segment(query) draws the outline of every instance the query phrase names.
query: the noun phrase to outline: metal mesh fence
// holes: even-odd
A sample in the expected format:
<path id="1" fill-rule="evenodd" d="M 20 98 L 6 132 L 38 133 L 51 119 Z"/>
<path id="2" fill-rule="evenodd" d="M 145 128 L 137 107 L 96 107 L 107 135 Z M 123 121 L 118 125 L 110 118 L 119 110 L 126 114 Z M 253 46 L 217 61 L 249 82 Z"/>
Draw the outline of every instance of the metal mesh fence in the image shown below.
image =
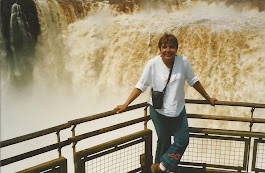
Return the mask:
<path id="1" fill-rule="evenodd" d="M 152 160 L 152 131 L 148 129 L 146 130 L 140 131 L 108 142 L 86 149 L 75 153 L 75 172 L 80 173 L 122 173 L 131 172 L 129 173 L 138 172 L 146 172 L 146 170 L 150 168 Z"/>
<path id="2" fill-rule="evenodd" d="M 89 161 L 85 162 L 85 172 L 88 173 L 103 173 L 101 172 L 108 173 L 123 173 L 131 171 L 141 167 L 140 162 L 140 155 L 144 154 L 145 150 L 145 144 L 146 143 L 142 142 L 132 146 L 122 149 L 112 153 L 107 154 Z"/>
<path id="3" fill-rule="evenodd" d="M 205 163 L 209 165 L 223 165 L 233 167 L 244 167 L 245 140 L 239 141 L 238 138 L 232 138 L 218 137 L 214 138 L 207 135 L 208 136 L 200 137 L 193 137 L 191 136 L 189 145 L 184 154 L 181 160 L 182 162 Z"/>
<path id="4" fill-rule="evenodd" d="M 33 167 L 17 172 L 18 173 L 67 173 L 67 159 L 63 157 L 56 159 Z"/>
<path id="5" fill-rule="evenodd" d="M 264 141 L 260 143 L 258 141 L 257 144 L 257 149 L 256 153 L 257 151 L 256 157 L 256 161 L 255 168 L 261 169 L 265 170 L 265 141 Z"/>

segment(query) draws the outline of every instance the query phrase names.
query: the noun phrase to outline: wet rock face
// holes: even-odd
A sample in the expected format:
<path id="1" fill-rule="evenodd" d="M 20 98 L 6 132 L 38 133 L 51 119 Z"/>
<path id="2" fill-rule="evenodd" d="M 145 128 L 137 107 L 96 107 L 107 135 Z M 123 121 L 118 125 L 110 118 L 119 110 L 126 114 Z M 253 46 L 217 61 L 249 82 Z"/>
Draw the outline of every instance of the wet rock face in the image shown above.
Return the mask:
<path id="1" fill-rule="evenodd" d="M 12 54 L 11 50 L 10 35 L 10 27 L 11 9 L 13 4 L 16 3 L 21 6 L 21 10 L 24 17 L 27 21 L 29 26 L 29 32 L 32 36 L 32 39 L 34 46 L 37 40 L 37 37 L 40 32 L 40 26 L 38 21 L 38 17 L 35 5 L 33 1 L 34 0 L 2 0 L 1 3 L 1 30 L 3 37 L 4 43 L 5 41 L 5 46 L 7 51 L 7 55 L 8 55 Z"/>
<path id="2" fill-rule="evenodd" d="M 35 52 L 35 46 L 37 42 L 37 37 L 40 32 L 40 28 L 37 11 L 33 0 L 1 0 L 1 35 L 0 39 L 1 44 L 1 48 L 4 53 L 1 54 L 1 59 L 4 61 L 1 67 L 8 70 L 11 78 L 12 78 L 16 81 L 20 81 L 30 79 L 32 75 L 32 70 L 31 59 Z"/>

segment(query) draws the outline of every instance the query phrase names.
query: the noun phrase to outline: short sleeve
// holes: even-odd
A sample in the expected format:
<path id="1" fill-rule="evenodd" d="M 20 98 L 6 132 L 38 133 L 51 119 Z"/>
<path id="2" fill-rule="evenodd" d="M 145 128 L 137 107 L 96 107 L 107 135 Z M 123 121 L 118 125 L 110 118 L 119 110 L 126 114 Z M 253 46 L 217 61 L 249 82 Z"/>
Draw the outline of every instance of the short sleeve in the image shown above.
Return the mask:
<path id="1" fill-rule="evenodd" d="M 151 61 L 148 61 L 148 62 L 145 67 L 141 76 L 135 87 L 136 88 L 140 89 L 143 92 L 145 92 L 147 88 L 148 88 L 151 83 L 152 80 L 151 75 L 151 63 L 152 65 Z"/>
<path id="2" fill-rule="evenodd" d="M 189 60 L 188 61 L 187 57 L 183 57 L 183 61 L 184 61 L 186 78 L 189 85 L 192 86 L 198 81 L 199 81 L 199 79 L 195 74 L 191 66 L 191 64 Z"/>

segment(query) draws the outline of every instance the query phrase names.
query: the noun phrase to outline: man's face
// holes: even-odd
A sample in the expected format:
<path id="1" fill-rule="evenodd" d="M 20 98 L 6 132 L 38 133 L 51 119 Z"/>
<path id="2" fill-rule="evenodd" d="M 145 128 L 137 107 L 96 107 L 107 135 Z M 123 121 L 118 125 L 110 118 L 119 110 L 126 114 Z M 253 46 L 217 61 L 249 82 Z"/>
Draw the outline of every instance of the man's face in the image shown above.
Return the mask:
<path id="1" fill-rule="evenodd" d="M 170 60 L 174 58 L 176 54 L 177 50 L 174 44 L 169 42 L 169 43 L 162 44 L 161 48 L 160 49 L 161 56 L 166 60 Z"/>

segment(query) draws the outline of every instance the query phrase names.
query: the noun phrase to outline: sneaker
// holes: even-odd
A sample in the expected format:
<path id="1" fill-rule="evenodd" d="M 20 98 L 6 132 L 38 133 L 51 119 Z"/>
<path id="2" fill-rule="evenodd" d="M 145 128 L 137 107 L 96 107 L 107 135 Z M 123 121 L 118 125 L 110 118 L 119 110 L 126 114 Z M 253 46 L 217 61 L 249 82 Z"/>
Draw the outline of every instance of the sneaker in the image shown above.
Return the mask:
<path id="1" fill-rule="evenodd" d="M 165 172 L 161 170 L 159 166 L 160 164 L 161 163 L 156 163 L 152 165 L 151 168 L 152 173 L 162 173 Z"/>

